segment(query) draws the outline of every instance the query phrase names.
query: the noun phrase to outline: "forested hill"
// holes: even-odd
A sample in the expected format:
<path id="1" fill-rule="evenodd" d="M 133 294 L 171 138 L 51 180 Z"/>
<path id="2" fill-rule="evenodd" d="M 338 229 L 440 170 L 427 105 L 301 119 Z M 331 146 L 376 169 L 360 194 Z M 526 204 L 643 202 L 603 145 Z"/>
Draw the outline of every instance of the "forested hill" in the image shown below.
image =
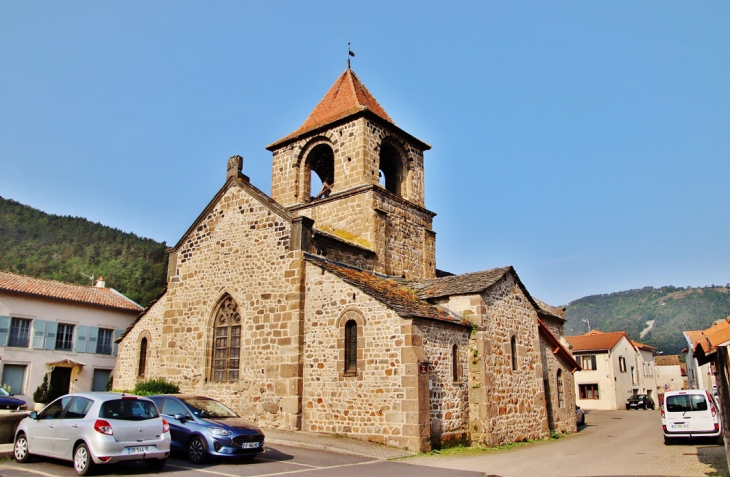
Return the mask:
<path id="1" fill-rule="evenodd" d="M 166 268 L 167 260 L 165 243 L 160 243 L 77 217 L 51 215 L 9 199 L 0 198 L 0 270 L 8 271 L 32 276 L 88 285 L 93 283 L 84 275 L 103 276 L 107 287 L 116 289 L 144 307 L 162 291 L 166 283 Z"/>
<path id="2" fill-rule="evenodd" d="M 713 322 L 730 315 L 730 287 L 714 286 L 699 288 L 678 288 L 669 286 L 660 288 L 647 287 L 640 289 L 601 295 L 588 296 L 572 302 L 567 306 L 565 331 L 565 335 L 576 335 L 588 332 L 588 325 L 584 320 L 589 321 L 592 329 L 603 331 L 626 331 L 630 338 L 656 347 L 667 354 L 677 354 L 688 345 L 681 332 L 689 330 L 702 330 L 712 326 Z M 644 337 L 640 337 L 641 331 L 648 327 L 647 322 L 654 320 L 652 328 Z"/>

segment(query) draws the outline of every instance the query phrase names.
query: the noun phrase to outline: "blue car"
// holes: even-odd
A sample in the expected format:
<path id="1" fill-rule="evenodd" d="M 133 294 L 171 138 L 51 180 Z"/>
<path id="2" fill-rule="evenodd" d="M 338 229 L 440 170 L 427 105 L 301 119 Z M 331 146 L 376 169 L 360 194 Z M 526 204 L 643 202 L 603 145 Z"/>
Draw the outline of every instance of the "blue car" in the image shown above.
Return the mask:
<path id="1" fill-rule="evenodd" d="M 149 397 L 157 406 L 160 412 L 169 424 L 172 441 L 171 449 L 186 453 L 190 462 L 198 464 L 203 463 L 210 457 L 237 457 L 250 461 L 257 455 L 264 452 L 264 435 L 260 429 L 240 417 L 233 411 L 218 401 L 207 397 L 179 394 L 181 395 L 158 395 Z"/>
<path id="2" fill-rule="evenodd" d="M 11 393 L 0 387 L 0 409 L 5 410 L 12 410 L 19 411 L 27 409 L 27 403 L 22 400 L 17 398 Z"/>

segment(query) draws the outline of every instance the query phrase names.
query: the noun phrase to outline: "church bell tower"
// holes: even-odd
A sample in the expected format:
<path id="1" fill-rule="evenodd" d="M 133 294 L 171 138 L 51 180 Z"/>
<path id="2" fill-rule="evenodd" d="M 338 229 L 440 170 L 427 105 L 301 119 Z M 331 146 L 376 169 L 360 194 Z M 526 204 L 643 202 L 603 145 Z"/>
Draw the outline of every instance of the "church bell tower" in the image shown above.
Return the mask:
<path id="1" fill-rule="evenodd" d="M 362 83 L 349 66 L 339 77 L 298 130 L 266 147 L 273 153 L 272 198 L 289 209 L 293 215 L 313 218 L 315 233 L 336 238 L 363 250 L 364 254 L 371 256 L 370 265 L 375 272 L 415 279 L 435 278 L 435 233 L 432 229 L 432 220 L 435 215 L 424 207 L 424 153 L 430 146 L 400 129 Z M 348 261 L 339 256 L 339 261 Z"/>

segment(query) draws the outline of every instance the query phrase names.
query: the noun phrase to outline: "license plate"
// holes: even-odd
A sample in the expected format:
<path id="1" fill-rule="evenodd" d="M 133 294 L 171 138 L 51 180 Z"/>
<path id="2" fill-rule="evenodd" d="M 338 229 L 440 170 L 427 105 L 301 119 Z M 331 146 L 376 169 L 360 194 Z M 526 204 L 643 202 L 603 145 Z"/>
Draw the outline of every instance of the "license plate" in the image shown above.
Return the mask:
<path id="1" fill-rule="evenodd" d="M 243 443 L 242 448 L 257 448 L 259 447 L 259 443 L 257 442 L 249 442 L 247 443 Z"/>
<path id="2" fill-rule="evenodd" d="M 689 424 L 681 423 L 679 424 L 673 424 L 672 423 L 671 428 L 676 429 L 687 429 L 689 428 Z"/>
<path id="3" fill-rule="evenodd" d="M 127 449 L 127 453 L 130 454 L 144 454 L 153 452 L 153 448 L 146 446 L 138 446 L 136 447 L 128 447 Z"/>

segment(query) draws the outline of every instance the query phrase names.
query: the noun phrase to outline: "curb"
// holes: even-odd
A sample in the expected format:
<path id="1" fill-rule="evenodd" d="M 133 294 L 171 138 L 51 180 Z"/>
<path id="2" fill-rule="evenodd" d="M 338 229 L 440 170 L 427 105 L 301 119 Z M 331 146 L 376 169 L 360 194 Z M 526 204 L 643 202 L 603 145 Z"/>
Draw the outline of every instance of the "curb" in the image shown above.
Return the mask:
<path id="1" fill-rule="evenodd" d="M 304 443 L 302 442 L 278 439 L 266 438 L 265 442 L 268 444 L 282 445 L 313 450 L 317 450 L 352 455 L 370 458 L 378 460 L 388 460 L 388 458 L 376 456 L 369 454 L 361 453 L 337 447 L 333 447 L 328 445 Z"/>

